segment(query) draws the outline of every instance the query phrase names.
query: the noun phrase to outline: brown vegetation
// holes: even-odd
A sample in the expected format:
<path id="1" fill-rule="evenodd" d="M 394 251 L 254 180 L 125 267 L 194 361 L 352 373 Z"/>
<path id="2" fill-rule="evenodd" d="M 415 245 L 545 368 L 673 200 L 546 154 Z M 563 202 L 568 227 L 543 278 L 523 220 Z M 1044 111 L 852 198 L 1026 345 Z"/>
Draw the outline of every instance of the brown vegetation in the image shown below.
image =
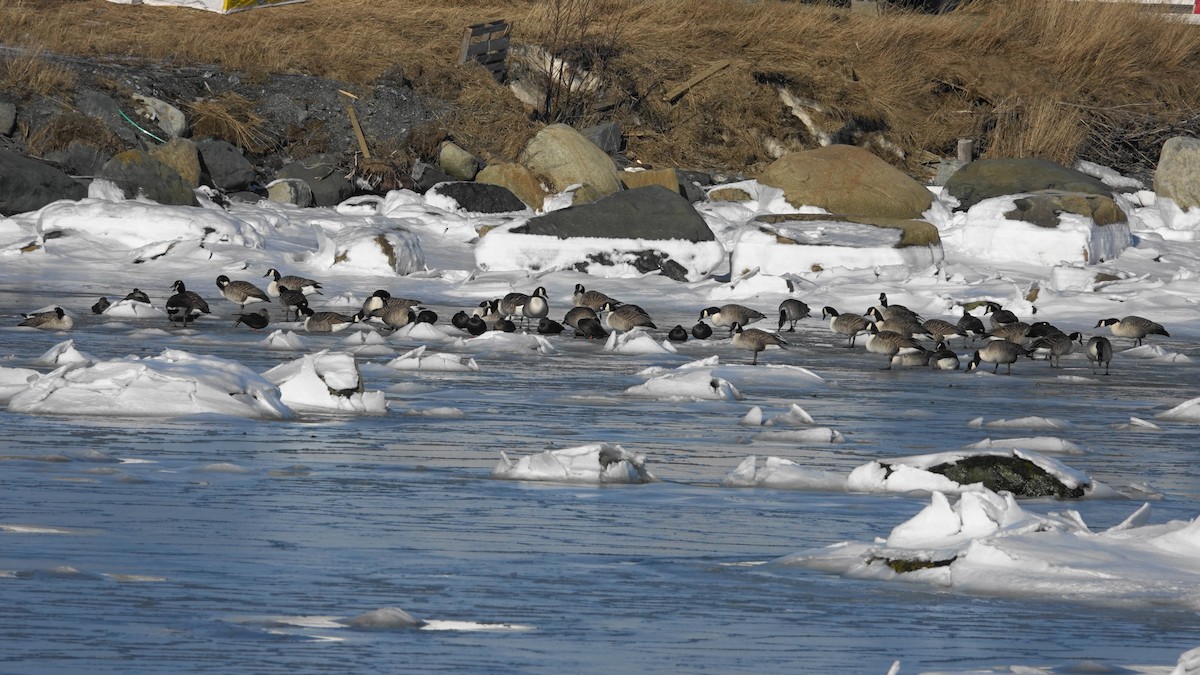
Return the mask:
<path id="1" fill-rule="evenodd" d="M 133 55 L 179 63 L 215 63 L 257 79 L 278 72 L 301 72 L 361 84 L 399 69 L 424 97 L 440 99 L 439 123 L 458 142 L 487 160 L 509 159 L 542 122 L 559 120 L 582 126 L 604 119 L 618 120 L 630 138 L 627 155 L 646 164 L 756 172 L 782 150 L 815 146 L 822 138 L 866 144 L 886 159 L 920 176 L 937 157 L 952 156 L 957 138 L 974 137 L 983 156 L 1036 156 L 1067 163 L 1081 157 L 1132 171 L 1152 167 L 1162 141 L 1177 133 L 1200 133 L 1200 89 L 1194 85 L 1200 68 L 1200 27 L 1157 18 L 1134 4 L 1048 0 L 975 0 L 942 17 L 895 12 L 873 17 L 834 7 L 775 0 L 498 0 L 383 3 L 373 0 L 320 0 L 226 16 L 191 10 L 111 4 L 97 0 L 11 0 L 0 6 L 0 43 L 94 55 Z M 501 17 L 514 23 L 513 47 L 540 47 L 584 68 L 604 83 L 594 90 L 544 89 L 545 103 L 533 112 L 479 68 L 454 66 L 463 27 Z M 661 100 L 664 92 L 720 59 L 733 64 L 695 86 L 675 104 Z M 17 76 L 23 87 L 55 88 L 40 77 Z M 14 79 L 12 59 L 0 65 L 0 84 Z M 781 91 L 794 101 L 785 107 Z"/>

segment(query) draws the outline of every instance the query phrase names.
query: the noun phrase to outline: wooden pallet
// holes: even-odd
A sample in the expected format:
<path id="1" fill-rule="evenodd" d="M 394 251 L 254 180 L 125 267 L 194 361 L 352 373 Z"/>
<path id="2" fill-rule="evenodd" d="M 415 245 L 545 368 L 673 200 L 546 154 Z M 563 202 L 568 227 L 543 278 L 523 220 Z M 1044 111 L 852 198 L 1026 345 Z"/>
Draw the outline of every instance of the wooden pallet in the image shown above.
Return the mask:
<path id="1" fill-rule="evenodd" d="M 497 81 L 502 81 L 506 74 L 506 59 L 510 40 L 511 24 L 503 20 L 498 20 L 469 26 L 465 30 L 458 60 L 459 65 L 472 61 L 485 67 Z"/>

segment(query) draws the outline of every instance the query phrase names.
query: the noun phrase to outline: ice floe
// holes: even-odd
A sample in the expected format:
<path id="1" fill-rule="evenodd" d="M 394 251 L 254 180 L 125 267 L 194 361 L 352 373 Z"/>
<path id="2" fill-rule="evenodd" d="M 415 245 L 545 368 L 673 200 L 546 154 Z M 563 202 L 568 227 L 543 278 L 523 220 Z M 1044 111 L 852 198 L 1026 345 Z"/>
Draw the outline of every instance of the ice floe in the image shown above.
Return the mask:
<path id="1" fill-rule="evenodd" d="M 440 353 L 427 353 L 427 347 L 423 345 L 393 359 L 386 364 L 389 368 L 404 371 L 466 372 L 479 372 L 479 367 L 475 359 L 467 355 Z"/>
<path id="2" fill-rule="evenodd" d="M 296 410 L 313 410 L 343 412 L 382 413 L 386 411 L 385 394 L 381 391 L 366 391 L 355 358 L 352 354 L 323 350 L 279 365 L 263 373 L 263 377 L 277 385 L 284 403 Z"/>
<path id="3" fill-rule="evenodd" d="M 645 468 L 646 456 L 625 450 L 622 446 L 608 443 L 595 443 L 581 446 L 556 450 L 550 450 L 512 460 L 506 453 L 501 452 L 501 459 L 492 471 L 492 477 L 517 480 L 596 484 L 645 483 L 659 480 Z"/>

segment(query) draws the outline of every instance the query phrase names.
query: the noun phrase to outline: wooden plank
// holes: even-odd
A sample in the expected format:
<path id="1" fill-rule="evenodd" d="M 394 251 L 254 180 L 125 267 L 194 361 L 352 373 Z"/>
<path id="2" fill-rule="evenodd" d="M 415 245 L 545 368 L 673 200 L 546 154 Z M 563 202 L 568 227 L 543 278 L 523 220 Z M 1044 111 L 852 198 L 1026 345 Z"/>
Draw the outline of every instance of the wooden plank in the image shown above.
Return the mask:
<path id="1" fill-rule="evenodd" d="M 475 43 L 469 46 L 467 50 L 467 57 L 471 58 L 479 55 L 505 51 L 509 46 L 510 40 L 507 36 L 501 38 L 488 40 Z"/>
<path id="2" fill-rule="evenodd" d="M 490 33 L 507 32 L 511 26 L 504 20 L 497 20 L 488 23 L 478 24 L 468 27 L 471 37 L 478 37 Z"/>
<path id="3" fill-rule="evenodd" d="M 469 26 L 465 31 L 465 33 L 461 45 L 460 52 L 457 63 L 460 65 L 464 64 L 468 59 L 467 52 L 471 44 L 472 30 Z"/>
<path id="4" fill-rule="evenodd" d="M 725 68 L 731 65 L 731 61 L 725 60 L 713 64 L 684 83 L 672 89 L 664 95 L 663 100 L 674 103 L 678 100 L 692 88 L 698 84 L 711 77 Z"/>

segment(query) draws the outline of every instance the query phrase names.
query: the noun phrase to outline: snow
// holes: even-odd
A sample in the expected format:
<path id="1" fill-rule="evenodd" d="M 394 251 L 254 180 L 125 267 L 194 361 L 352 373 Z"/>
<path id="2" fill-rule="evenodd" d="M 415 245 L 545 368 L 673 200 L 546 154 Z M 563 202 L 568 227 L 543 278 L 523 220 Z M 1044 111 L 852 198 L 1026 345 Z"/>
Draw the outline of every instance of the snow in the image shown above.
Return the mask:
<path id="1" fill-rule="evenodd" d="M 860 466 L 852 471 L 847 479 L 847 486 L 850 490 L 866 492 L 940 492 L 955 493 L 986 490 L 981 483 L 963 485 L 927 469 L 943 464 L 954 464 L 968 457 L 988 456 L 997 457 L 1013 457 L 1029 461 L 1071 489 L 1082 486 L 1088 494 L 1097 490 L 1097 485 L 1089 476 L 1071 468 L 1052 458 L 1035 452 L 1013 448 L 988 450 L 971 448 L 967 450 L 876 460 Z"/>
<path id="2" fill-rule="evenodd" d="M 293 361 L 279 365 L 263 373 L 263 377 L 277 385 L 283 402 L 296 411 L 318 411 L 372 413 L 382 413 L 386 411 L 385 395 L 380 391 L 364 391 L 361 376 L 353 354 L 323 350 L 314 354 L 307 354 Z"/>
<path id="3" fill-rule="evenodd" d="M 423 345 L 393 359 L 386 364 L 390 368 L 402 371 L 474 372 L 479 371 L 479 367 L 474 358 L 468 356 L 442 353 L 436 353 L 426 354 L 427 347 Z"/>
<path id="4" fill-rule="evenodd" d="M 647 483 L 659 480 L 645 468 L 646 456 L 627 451 L 619 445 L 604 443 L 594 443 L 586 445 L 558 450 L 550 450 L 512 460 L 505 452 L 492 472 L 494 478 L 517 480 L 596 484 Z"/>

